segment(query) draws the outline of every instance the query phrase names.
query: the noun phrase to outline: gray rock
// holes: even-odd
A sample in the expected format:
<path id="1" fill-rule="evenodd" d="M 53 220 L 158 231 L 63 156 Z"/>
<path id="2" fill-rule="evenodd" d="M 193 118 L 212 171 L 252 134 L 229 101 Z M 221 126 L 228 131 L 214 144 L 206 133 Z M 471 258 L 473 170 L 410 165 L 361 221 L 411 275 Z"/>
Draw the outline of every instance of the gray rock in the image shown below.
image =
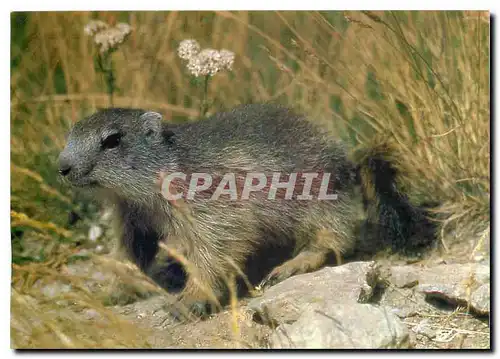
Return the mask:
<path id="1" fill-rule="evenodd" d="M 391 275 L 389 281 L 394 285 L 399 288 L 409 288 L 413 287 L 418 284 L 419 280 L 418 279 L 418 271 L 415 270 L 415 267 L 409 266 L 398 266 L 396 267 L 391 267 Z"/>
<path id="2" fill-rule="evenodd" d="M 458 283 L 463 282 L 464 285 L 468 280 L 473 279 L 471 280 L 479 285 L 490 282 L 490 269 L 488 265 L 474 263 L 464 264 L 456 263 L 458 264 L 450 264 L 434 266 L 433 267 L 421 268 L 419 275 L 419 281 L 422 285 L 429 284 L 441 284 Z"/>
<path id="3" fill-rule="evenodd" d="M 97 247 L 96 245 L 95 252 L 99 254 L 100 254 L 105 252 L 106 248 L 102 245 L 98 245 Z"/>
<path id="4" fill-rule="evenodd" d="M 261 297 L 253 299 L 248 305 L 250 309 L 259 313 L 261 321 L 279 327 L 269 337 L 269 345 L 273 348 L 405 348 L 409 346 L 409 336 L 407 328 L 389 308 L 366 304 L 372 297 L 380 278 L 380 267 L 373 262 L 354 262 L 342 266 L 328 267 L 316 272 L 292 277 L 268 289 Z"/>
<path id="5" fill-rule="evenodd" d="M 472 293 L 470 300 L 471 307 L 478 313 L 482 315 L 487 315 L 490 311 L 490 284 L 484 284 Z"/>
<path id="6" fill-rule="evenodd" d="M 379 267 L 373 262 L 354 262 L 336 267 L 327 267 L 315 272 L 292 277 L 270 288 L 260 297 L 251 300 L 248 306 L 254 311 L 265 314 L 265 319 L 278 324 L 295 322 L 305 312 L 311 309 L 328 312 L 327 308 L 332 308 L 339 304 L 362 302 L 367 302 L 372 296 L 379 277 Z"/>
<path id="7" fill-rule="evenodd" d="M 328 308 L 328 312 L 310 308 L 300 316 L 298 320 L 292 324 L 282 324 L 270 337 L 270 348 L 319 348 L 360 349 L 409 348 L 409 334 L 405 325 L 385 307 L 380 307 L 369 304 L 354 303 L 338 304 Z"/>
<path id="8" fill-rule="evenodd" d="M 166 325 L 171 325 L 176 322 L 167 312 L 169 304 L 170 306 L 174 300 L 172 296 L 167 294 L 155 296 L 144 300 L 142 300 L 123 306 L 118 305 L 111 308 L 129 319 L 134 319 L 134 321 L 141 320 L 147 318 L 150 326 L 155 328 L 162 327 Z"/>
<path id="9" fill-rule="evenodd" d="M 53 298 L 59 296 L 63 294 L 68 293 L 72 290 L 71 285 L 65 284 L 60 282 L 60 281 L 56 281 L 54 282 L 46 285 L 42 287 L 42 291 L 43 295 L 48 296 L 46 297 Z"/>
<path id="10" fill-rule="evenodd" d="M 489 289 L 490 271 L 487 265 L 471 263 L 466 265 L 462 264 L 446 265 L 427 268 L 420 271 L 418 290 L 430 297 L 436 297 L 446 301 L 453 305 L 470 305 L 471 309 L 480 314 L 485 314 L 489 313 Z"/>
<path id="11" fill-rule="evenodd" d="M 87 309 L 83 311 L 83 316 L 84 314 L 85 319 L 90 320 L 103 320 L 102 314 L 100 314 L 97 310 L 93 309 Z"/>
<path id="12" fill-rule="evenodd" d="M 103 229 L 99 226 L 94 224 L 90 227 L 88 235 L 88 239 L 91 241 L 95 241 L 101 237 L 103 233 Z"/>
<path id="13" fill-rule="evenodd" d="M 418 314 L 417 313 L 413 308 L 402 307 L 404 308 L 393 308 L 392 307 L 391 312 L 400 318 L 406 318 L 411 317 Z"/>
<path id="14" fill-rule="evenodd" d="M 420 334 L 432 339 L 436 337 L 436 331 L 431 328 L 429 324 L 430 320 L 428 319 L 424 319 L 417 325 L 412 328 L 412 329 L 416 334 Z"/>

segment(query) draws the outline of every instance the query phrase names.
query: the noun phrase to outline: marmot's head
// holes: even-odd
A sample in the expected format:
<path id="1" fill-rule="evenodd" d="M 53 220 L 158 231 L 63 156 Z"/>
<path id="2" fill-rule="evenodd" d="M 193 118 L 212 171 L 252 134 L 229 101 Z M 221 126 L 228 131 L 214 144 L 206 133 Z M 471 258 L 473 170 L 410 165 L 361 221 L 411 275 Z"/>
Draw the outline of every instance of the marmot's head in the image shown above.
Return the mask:
<path id="1" fill-rule="evenodd" d="M 125 196 L 131 199 L 143 199 L 155 192 L 155 181 L 161 169 L 169 166 L 169 151 L 167 147 L 171 144 L 173 133 L 166 128 L 162 121 L 162 116 L 155 112 L 149 112 L 137 109 L 122 109 L 114 108 L 101 111 L 76 123 L 69 133 L 67 145 L 60 155 L 59 160 L 59 172 L 73 185 L 79 187 L 103 189 L 111 190 L 120 196 Z"/>

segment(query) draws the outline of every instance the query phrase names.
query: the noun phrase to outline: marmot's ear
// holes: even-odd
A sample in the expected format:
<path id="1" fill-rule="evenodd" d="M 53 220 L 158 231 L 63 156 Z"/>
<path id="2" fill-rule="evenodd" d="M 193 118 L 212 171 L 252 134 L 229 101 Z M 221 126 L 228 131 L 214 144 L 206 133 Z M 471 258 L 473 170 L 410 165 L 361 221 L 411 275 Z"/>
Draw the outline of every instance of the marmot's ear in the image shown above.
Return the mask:
<path id="1" fill-rule="evenodd" d="M 140 116 L 139 120 L 141 121 L 141 127 L 145 135 L 152 138 L 160 136 L 162 131 L 162 115 L 156 112 L 146 112 Z"/>

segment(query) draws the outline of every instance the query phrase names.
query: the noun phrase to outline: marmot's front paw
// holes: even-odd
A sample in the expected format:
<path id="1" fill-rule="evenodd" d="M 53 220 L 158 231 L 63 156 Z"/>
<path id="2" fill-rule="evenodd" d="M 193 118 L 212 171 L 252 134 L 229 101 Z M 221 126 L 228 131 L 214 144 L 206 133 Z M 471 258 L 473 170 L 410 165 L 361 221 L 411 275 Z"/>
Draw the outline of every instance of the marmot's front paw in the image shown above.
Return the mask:
<path id="1" fill-rule="evenodd" d="M 171 293 L 179 293 L 184 287 L 186 283 L 186 273 L 182 265 L 176 262 L 172 259 L 169 258 L 162 261 L 158 261 L 149 268 L 146 273 L 153 281 L 168 292 Z"/>
<path id="2" fill-rule="evenodd" d="M 170 306 L 169 311 L 170 315 L 176 320 L 181 322 L 186 321 L 200 319 L 206 319 L 211 314 L 215 312 L 213 306 L 207 301 L 195 301 L 191 302 L 185 301 L 177 301 Z"/>

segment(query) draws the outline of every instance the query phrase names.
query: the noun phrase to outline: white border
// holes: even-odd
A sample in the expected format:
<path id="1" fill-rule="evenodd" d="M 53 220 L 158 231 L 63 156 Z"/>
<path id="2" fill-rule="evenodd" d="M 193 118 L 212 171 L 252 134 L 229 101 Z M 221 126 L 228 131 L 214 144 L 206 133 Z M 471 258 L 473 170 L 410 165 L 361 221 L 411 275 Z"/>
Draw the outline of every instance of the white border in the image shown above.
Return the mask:
<path id="1" fill-rule="evenodd" d="M 464 0 L 446 1 L 425 0 L 413 1 L 380 0 L 371 2 L 356 0 L 345 2 L 337 2 L 329 0 L 295 1 L 262 0 L 252 1 L 240 1 L 228 0 L 208 1 L 190 0 L 161 2 L 148 0 L 144 1 L 129 1 L 109 0 L 105 1 L 93 0 L 77 3 L 59 0 L 43 1 L 25 1 L 16 2 L 10 9 L 18 11 L 52 11 L 56 9 L 61 11 L 95 10 L 135 10 L 139 11 L 166 10 L 291 10 L 381 10 L 389 9 L 406 10 L 424 9 L 429 10 L 451 9 L 456 10 L 483 10 L 492 9 L 493 1 L 486 0 L 468 1 Z"/>

